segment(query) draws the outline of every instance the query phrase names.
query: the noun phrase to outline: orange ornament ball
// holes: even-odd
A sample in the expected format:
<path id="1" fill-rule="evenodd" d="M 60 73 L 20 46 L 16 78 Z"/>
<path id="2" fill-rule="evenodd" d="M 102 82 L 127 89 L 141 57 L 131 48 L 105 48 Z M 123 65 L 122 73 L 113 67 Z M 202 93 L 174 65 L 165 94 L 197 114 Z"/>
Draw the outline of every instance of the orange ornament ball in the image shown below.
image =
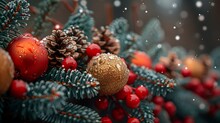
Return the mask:
<path id="1" fill-rule="evenodd" d="M 43 45 L 39 42 L 39 40 L 30 35 L 25 35 L 22 35 L 17 38 L 13 39 L 11 43 L 9 44 L 7 49 L 14 63 L 16 71 L 18 72 L 21 78 L 27 81 L 34 81 L 46 71 L 48 67 L 48 55 L 47 51 Z"/>
<path id="2" fill-rule="evenodd" d="M 191 75 L 192 77 L 201 78 L 205 75 L 206 71 L 205 67 L 201 61 L 195 58 L 191 57 L 187 57 L 184 61 L 185 68 L 186 66 L 187 68 L 191 73 Z"/>
<path id="3" fill-rule="evenodd" d="M 131 61 L 131 62 L 137 66 L 141 66 L 139 67 L 143 66 L 147 68 L 151 68 L 152 64 L 152 60 L 151 60 L 150 56 L 149 56 L 144 52 L 139 51 L 135 51 L 133 55 L 133 57 Z"/>

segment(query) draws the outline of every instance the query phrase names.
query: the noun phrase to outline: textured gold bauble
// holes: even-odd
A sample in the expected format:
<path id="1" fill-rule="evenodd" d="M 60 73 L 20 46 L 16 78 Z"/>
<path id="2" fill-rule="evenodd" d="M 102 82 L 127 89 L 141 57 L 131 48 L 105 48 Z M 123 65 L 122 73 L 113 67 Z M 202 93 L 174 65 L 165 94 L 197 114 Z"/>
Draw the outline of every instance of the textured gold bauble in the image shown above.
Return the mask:
<path id="1" fill-rule="evenodd" d="M 191 71 L 192 77 L 201 78 L 205 75 L 206 72 L 205 67 L 202 62 L 198 59 L 191 57 L 187 57 L 184 61 L 184 65 Z"/>
<path id="2" fill-rule="evenodd" d="M 129 72 L 126 65 L 118 56 L 111 54 L 106 54 L 104 53 L 92 58 L 88 65 L 87 70 L 87 72 L 93 75 L 93 77 L 97 78 L 97 79 L 100 83 L 100 89 L 99 94 L 102 95 L 112 95 L 116 93 L 120 90 L 121 90 L 123 86 L 127 83 Z"/>
<path id="3" fill-rule="evenodd" d="M 0 48 L 0 95 L 4 94 L 8 89 L 11 83 L 14 76 L 14 66 L 12 61 L 10 57 L 7 52 Z"/>

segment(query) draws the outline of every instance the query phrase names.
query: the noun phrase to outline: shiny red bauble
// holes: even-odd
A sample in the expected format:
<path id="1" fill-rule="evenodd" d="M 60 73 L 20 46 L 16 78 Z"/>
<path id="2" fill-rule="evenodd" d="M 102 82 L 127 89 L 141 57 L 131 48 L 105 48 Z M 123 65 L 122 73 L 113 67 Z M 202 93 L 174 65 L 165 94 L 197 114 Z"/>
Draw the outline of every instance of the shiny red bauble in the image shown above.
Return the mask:
<path id="1" fill-rule="evenodd" d="M 16 98 L 20 98 L 24 97 L 28 89 L 27 90 L 27 85 L 24 81 L 20 80 L 13 80 L 10 86 L 10 95 Z"/>
<path id="2" fill-rule="evenodd" d="M 128 118 L 128 119 L 127 123 L 140 123 L 139 119 L 135 118 Z"/>
<path id="3" fill-rule="evenodd" d="M 108 117 L 106 116 L 101 118 L 101 123 L 112 123 L 112 120 Z"/>
<path id="4" fill-rule="evenodd" d="M 112 110 L 112 116 L 115 120 L 120 121 L 125 117 L 125 113 L 123 109 L 121 108 L 116 108 Z"/>
<path id="5" fill-rule="evenodd" d="M 135 94 L 130 94 L 126 96 L 126 103 L 127 107 L 132 108 L 137 108 L 139 106 L 140 102 L 140 101 L 139 97 Z"/>
<path id="6" fill-rule="evenodd" d="M 186 86 L 187 89 L 194 90 L 200 86 L 201 86 L 201 83 L 199 79 L 195 78 L 191 79 L 190 81 Z"/>
<path id="7" fill-rule="evenodd" d="M 101 53 L 101 49 L 99 45 L 95 44 L 91 44 L 87 47 L 86 52 L 86 54 L 90 57 L 96 56 L 96 55 Z"/>
<path id="8" fill-rule="evenodd" d="M 34 81 L 46 71 L 48 67 L 48 55 L 47 51 L 43 45 L 35 38 L 31 36 L 28 34 L 26 34 L 12 40 L 13 41 L 9 44 L 7 49 L 14 63 L 16 71 L 18 72 L 22 79 L 29 81 Z"/>
<path id="9" fill-rule="evenodd" d="M 137 75 L 131 71 L 129 72 L 129 76 L 127 84 L 133 84 L 137 78 Z"/>
<path id="10" fill-rule="evenodd" d="M 142 85 L 140 86 L 139 86 L 135 89 L 135 93 L 140 99 L 141 100 L 145 99 L 148 95 L 149 94 L 149 90 L 145 87 Z"/>
<path id="11" fill-rule="evenodd" d="M 118 100 L 123 100 L 127 97 L 126 96 L 132 93 L 132 87 L 128 85 L 126 85 L 117 93 L 115 94 L 117 95 L 115 95 Z"/>
<path id="12" fill-rule="evenodd" d="M 153 98 L 153 102 L 158 105 L 162 106 L 164 103 L 164 98 L 160 96 L 156 96 Z"/>
<path id="13" fill-rule="evenodd" d="M 155 71 L 159 73 L 166 73 L 166 68 L 164 64 L 159 63 L 155 65 Z"/>
<path id="14" fill-rule="evenodd" d="M 205 89 L 209 90 L 213 90 L 216 84 L 215 80 L 211 78 L 209 78 L 204 81 L 206 82 L 203 82 L 203 85 Z"/>
<path id="15" fill-rule="evenodd" d="M 106 110 L 108 108 L 109 102 L 108 104 L 108 99 L 105 97 L 101 97 L 95 100 L 95 107 L 96 105 L 97 109 L 102 110 Z"/>
<path id="16" fill-rule="evenodd" d="M 189 69 L 185 68 L 184 67 L 181 71 L 181 75 L 184 77 L 190 77 L 191 75 L 191 71 Z"/>
<path id="17" fill-rule="evenodd" d="M 62 67 L 66 69 L 64 70 L 72 69 L 70 70 L 75 70 L 77 67 L 77 63 L 75 59 L 71 57 L 69 57 L 65 58 L 62 62 Z"/>
<path id="18" fill-rule="evenodd" d="M 155 105 L 153 111 L 154 115 L 157 116 L 159 115 L 162 110 L 162 106 L 158 105 Z"/>
<path id="19" fill-rule="evenodd" d="M 169 101 L 165 103 L 164 106 L 164 107 L 169 115 L 172 116 L 174 116 L 176 112 L 176 107 L 174 103 L 170 101 Z"/>

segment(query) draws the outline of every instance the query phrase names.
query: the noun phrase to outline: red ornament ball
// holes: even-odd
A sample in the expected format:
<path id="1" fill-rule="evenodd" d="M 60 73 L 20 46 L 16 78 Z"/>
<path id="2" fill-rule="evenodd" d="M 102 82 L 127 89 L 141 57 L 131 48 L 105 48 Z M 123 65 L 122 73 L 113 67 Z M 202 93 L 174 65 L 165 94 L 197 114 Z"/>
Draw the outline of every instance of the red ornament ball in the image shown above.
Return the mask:
<path id="1" fill-rule="evenodd" d="M 142 85 L 140 86 L 138 86 L 135 91 L 135 93 L 140 99 L 141 100 L 145 99 L 148 95 L 149 93 L 148 89 Z"/>
<path id="2" fill-rule="evenodd" d="M 128 118 L 128 119 L 127 123 L 140 123 L 139 119 L 135 118 Z"/>
<path id="3" fill-rule="evenodd" d="M 148 56 L 145 52 L 137 51 L 135 52 L 134 52 L 133 56 L 134 56 L 131 61 L 131 62 L 137 66 L 141 66 L 139 67 L 143 66 L 147 68 L 151 68 L 152 62 L 152 61 L 149 55 Z"/>
<path id="4" fill-rule="evenodd" d="M 162 106 L 158 105 L 155 105 L 153 111 L 154 115 L 157 116 L 159 115 L 162 110 Z"/>
<path id="5" fill-rule="evenodd" d="M 191 71 L 189 69 L 185 68 L 184 67 L 181 71 L 181 75 L 184 77 L 190 77 L 191 75 Z"/>
<path id="6" fill-rule="evenodd" d="M 155 65 L 155 71 L 159 73 L 166 73 L 166 68 L 164 64 L 159 63 Z"/>
<path id="7" fill-rule="evenodd" d="M 173 102 L 169 101 L 165 103 L 164 106 L 164 107 L 170 116 L 174 116 L 176 112 L 176 107 Z"/>
<path id="8" fill-rule="evenodd" d="M 120 121 L 125 117 L 125 113 L 123 109 L 121 108 L 116 108 L 112 110 L 112 116 L 115 120 Z"/>
<path id="9" fill-rule="evenodd" d="M 153 102 L 158 105 L 162 106 L 164 103 L 164 98 L 160 96 L 156 96 L 153 98 Z"/>
<path id="10" fill-rule="evenodd" d="M 160 123 L 160 121 L 158 117 L 157 117 L 154 119 L 154 123 Z"/>
<path id="11" fill-rule="evenodd" d="M 208 78 L 208 80 L 207 78 L 203 84 L 204 88 L 208 90 L 213 90 L 216 84 L 215 80 L 211 78 Z"/>
<path id="12" fill-rule="evenodd" d="M 190 81 L 186 86 L 187 89 L 194 90 L 200 86 L 201 84 L 200 80 L 198 78 L 194 78 L 190 80 Z"/>
<path id="13" fill-rule="evenodd" d="M 66 69 L 64 70 L 72 69 L 70 70 L 75 70 L 77 67 L 77 63 L 75 59 L 71 57 L 69 57 L 65 58 L 62 62 L 62 67 Z"/>
<path id="14" fill-rule="evenodd" d="M 195 123 L 194 119 L 192 118 L 194 117 L 188 116 L 184 118 L 183 123 Z"/>
<path id="15" fill-rule="evenodd" d="M 137 108 L 139 106 L 140 102 L 140 101 L 139 97 L 135 94 L 129 94 L 131 95 L 127 95 L 126 100 L 126 105 L 130 108 Z"/>
<path id="16" fill-rule="evenodd" d="M 24 81 L 20 80 L 13 80 L 10 86 L 10 92 L 11 96 L 18 98 L 20 98 L 24 97 L 27 91 L 27 85 Z"/>
<path id="17" fill-rule="evenodd" d="M 131 71 L 129 72 L 129 76 L 127 84 L 133 84 L 137 78 L 137 75 Z"/>
<path id="18" fill-rule="evenodd" d="M 12 40 L 7 49 L 14 63 L 15 67 L 15 68 L 21 77 L 23 79 L 29 81 L 34 81 L 46 71 L 48 67 L 48 55 L 47 51 L 43 45 L 35 38 L 28 35 L 23 36 L 23 35 L 19 37 Z"/>
<path id="19" fill-rule="evenodd" d="M 86 52 L 86 54 L 90 57 L 96 56 L 96 55 L 101 53 L 101 49 L 99 45 L 95 44 L 91 44 L 87 47 Z"/>
<path id="20" fill-rule="evenodd" d="M 106 116 L 101 118 L 101 123 L 112 123 L 112 120 L 108 117 Z"/>
<path id="21" fill-rule="evenodd" d="M 106 97 L 101 97 L 97 99 L 96 98 L 95 105 L 99 110 L 106 110 L 108 107 L 108 103 L 109 105 L 108 100 Z"/>
<path id="22" fill-rule="evenodd" d="M 132 93 L 132 87 L 128 85 L 126 85 L 117 93 L 115 94 L 117 95 L 115 95 L 118 100 L 123 100 L 127 97 L 126 96 Z"/>

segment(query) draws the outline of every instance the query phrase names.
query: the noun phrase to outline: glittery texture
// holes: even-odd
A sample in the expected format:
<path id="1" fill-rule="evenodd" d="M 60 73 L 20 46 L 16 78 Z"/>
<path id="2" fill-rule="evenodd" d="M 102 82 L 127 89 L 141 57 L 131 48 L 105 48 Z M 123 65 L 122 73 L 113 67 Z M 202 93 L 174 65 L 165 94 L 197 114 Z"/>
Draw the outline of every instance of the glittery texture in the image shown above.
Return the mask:
<path id="1" fill-rule="evenodd" d="M 0 50 L 0 67 L 1 65 L 0 70 L 0 95 L 1 95 L 7 91 L 11 83 L 14 76 L 14 66 L 12 61 L 10 57 L 7 52 L 1 49 Z"/>
<path id="2" fill-rule="evenodd" d="M 88 73 L 90 73 L 94 76 L 93 77 L 97 78 L 100 83 L 101 88 L 100 89 L 99 93 L 101 94 L 99 95 L 112 95 L 116 93 L 127 83 L 129 71 L 127 68 L 126 64 L 117 56 L 112 54 L 101 54 L 101 55 L 94 57 L 89 63 L 87 69 Z"/>

